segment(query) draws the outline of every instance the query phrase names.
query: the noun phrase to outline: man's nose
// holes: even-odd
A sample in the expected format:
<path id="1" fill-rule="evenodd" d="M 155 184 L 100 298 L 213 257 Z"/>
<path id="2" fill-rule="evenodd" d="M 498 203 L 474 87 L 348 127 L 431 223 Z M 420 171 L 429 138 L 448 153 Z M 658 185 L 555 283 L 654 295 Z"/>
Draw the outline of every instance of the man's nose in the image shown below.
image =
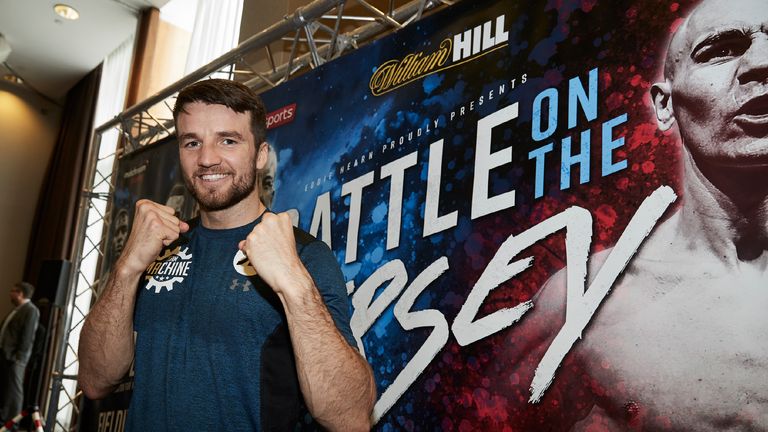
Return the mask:
<path id="1" fill-rule="evenodd" d="M 742 55 L 741 62 L 739 69 L 738 79 L 740 84 L 747 84 L 753 82 L 764 83 L 768 83 L 768 33 L 762 32 L 755 36 L 747 51 Z"/>
<path id="2" fill-rule="evenodd" d="M 221 161 L 220 156 L 216 148 L 215 144 L 209 143 L 203 143 L 200 148 L 200 151 L 198 161 L 198 165 L 208 167 L 218 165 Z"/>

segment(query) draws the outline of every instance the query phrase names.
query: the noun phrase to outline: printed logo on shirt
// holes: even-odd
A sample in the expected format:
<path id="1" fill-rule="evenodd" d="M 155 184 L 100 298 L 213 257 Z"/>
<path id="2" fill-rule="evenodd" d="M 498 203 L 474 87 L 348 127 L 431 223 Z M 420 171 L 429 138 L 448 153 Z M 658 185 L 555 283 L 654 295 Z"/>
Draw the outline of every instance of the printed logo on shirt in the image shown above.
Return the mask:
<path id="1" fill-rule="evenodd" d="M 251 264 L 244 252 L 242 250 L 238 250 L 233 259 L 233 266 L 237 273 L 246 276 L 253 276 L 257 273 L 255 269 Z"/>
<path id="2" fill-rule="evenodd" d="M 192 262 L 192 255 L 187 253 L 189 249 L 181 250 L 180 245 L 175 248 L 166 250 L 161 255 L 157 257 L 154 263 L 150 264 L 145 272 L 147 283 L 145 288 L 149 290 L 153 288 L 155 293 L 160 293 L 164 287 L 169 291 L 174 289 L 174 284 L 183 282 L 187 276 Z"/>
<path id="3" fill-rule="evenodd" d="M 234 290 L 245 292 L 251 291 L 250 290 L 253 285 L 251 281 L 247 279 L 244 280 L 232 279 L 229 289 L 231 291 L 236 291 Z"/>

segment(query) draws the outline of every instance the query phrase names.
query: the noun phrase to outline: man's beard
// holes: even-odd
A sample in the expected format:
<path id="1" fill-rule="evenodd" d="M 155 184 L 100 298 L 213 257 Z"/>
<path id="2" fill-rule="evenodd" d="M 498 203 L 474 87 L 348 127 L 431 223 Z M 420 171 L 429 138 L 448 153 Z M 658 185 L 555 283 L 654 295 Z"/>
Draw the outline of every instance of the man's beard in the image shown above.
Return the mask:
<path id="1" fill-rule="evenodd" d="M 202 188 L 199 190 L 195 188 L 194 183 L 191 177 L 185 174 L 182 176 L 186 187 L 198 203 L 201 210 L 207 212 L 223 210 L 231 207 L 238 203 L 250 195 L 254 190 L 256 185 L 255 164 L 251 164 L 247 172 L 239 176 L 234 176 L 232 186 L 224 190 L 219 189 L 212 192 L 209 192 Z M 213 171 L 200 170 L 193 175 L 198 176 L 202 174 L 215 174 L 219 172 Z"/>

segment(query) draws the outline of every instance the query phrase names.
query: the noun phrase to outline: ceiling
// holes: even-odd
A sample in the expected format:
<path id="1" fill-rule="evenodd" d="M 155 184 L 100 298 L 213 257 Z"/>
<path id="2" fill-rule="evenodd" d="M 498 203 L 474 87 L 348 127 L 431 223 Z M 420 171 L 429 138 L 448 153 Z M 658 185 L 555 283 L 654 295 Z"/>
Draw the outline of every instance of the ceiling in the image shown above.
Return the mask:
<path id="1" fill-rule="evenodd" d="M 164 6 L 167 0 L 0 0 L 0 31 L 11 46 L 12 51 L 5 63 L 23 79 L 26 84 L 50 99 L 62 102 L 67 92 L 83 77 L 101 63 L 104 58 L 135 32 L 138 14 L 143 8 Z M 53 6 L 58 3 L 65 3 L 75 8 L 81 17 L 74 21 L 65 20 L 54 13 Z M 0 65 L 0 76 L 10 72 L 4 65 Z"/>

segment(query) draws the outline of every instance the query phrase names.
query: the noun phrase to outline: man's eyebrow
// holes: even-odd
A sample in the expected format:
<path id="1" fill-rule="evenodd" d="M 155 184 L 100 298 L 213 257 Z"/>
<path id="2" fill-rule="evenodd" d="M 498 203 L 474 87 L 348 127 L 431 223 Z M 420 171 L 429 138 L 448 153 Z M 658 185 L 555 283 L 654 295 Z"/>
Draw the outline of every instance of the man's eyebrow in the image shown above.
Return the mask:
<path id="1" fill-rule="evenodd" d="M 702 40 L 694 45 L 693 49 L 691 51 L 691 57 L 704 46 L 711 45 L 724 40 L 741 38 L 750 34 L 754 31 L 748 28 L 727 28 L 729 29 L 716 30 L 708 35 Z"/>
<path id="2" fill-rule="evenodd" d="M 236 131 L 220 131 L 216 133 L 216 135 L 221 138 L 234 138 L 240 140 L 244 140 L 243 136 L 238 132 Z"/>
<path id="3" fill-rule="evenodd" d="M 192 132 L 187 132 L 185 133 L 180 134 L 176 137 L 180 140 L 191 139 L 198 139 L 198 135 Z"/>

